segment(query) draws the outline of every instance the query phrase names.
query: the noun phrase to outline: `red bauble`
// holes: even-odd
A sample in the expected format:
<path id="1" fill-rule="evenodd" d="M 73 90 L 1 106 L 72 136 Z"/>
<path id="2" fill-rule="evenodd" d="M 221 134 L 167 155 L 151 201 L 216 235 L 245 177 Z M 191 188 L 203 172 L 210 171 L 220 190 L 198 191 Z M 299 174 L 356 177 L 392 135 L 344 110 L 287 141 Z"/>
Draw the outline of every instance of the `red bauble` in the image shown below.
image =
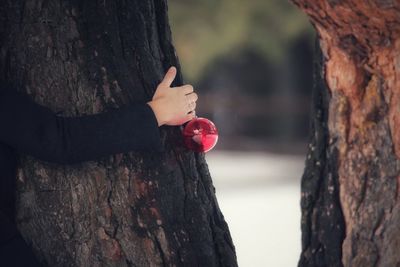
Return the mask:
<path id="1" fill-rule="evenodd" d="M 185 144 L 187 148 L 197 152 L 207 152 L 211 150 L 216 144 L 218 140 L 218 131 L 214 123 L 207 119 L 203 118 L 194 118 L 186 124 L 184 128 L 183 133 Z"/>

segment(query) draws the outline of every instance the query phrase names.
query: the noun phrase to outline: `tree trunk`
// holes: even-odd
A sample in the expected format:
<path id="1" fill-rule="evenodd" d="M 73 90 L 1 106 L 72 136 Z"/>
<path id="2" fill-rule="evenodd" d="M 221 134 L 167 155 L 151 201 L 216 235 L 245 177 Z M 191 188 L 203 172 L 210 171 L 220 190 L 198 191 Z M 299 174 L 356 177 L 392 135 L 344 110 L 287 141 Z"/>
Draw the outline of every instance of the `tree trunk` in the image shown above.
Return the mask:
<path id="1" fill-rule="evenodd" d="M 49 266 L 236 266 L 236 256 L 228 228 L 216 202 L 215 192 L 205 159 L 203 154 L 190 152 L 183 147 L 180 129 L 176 127 L 162 127 L 161 135 L 166 149 L 162 154 L 132 152 L 127 154 L 114 155 L 104 159 L 70 166 L 61 166 L 38 161 L 28 156 L 22 157 L 18 173 L 17 216 L 18 226 L 24 237 L 33 247 L 36 254 L 42 263 Z M 0 24 L 1 52 L 0 57 L 1 79 L 9 82 L 19 90 L 28 92 L 36 102 L 47 106 L 65 116 L 71 116 L 96 113 L 131 103 L 149 101 L 168 67 L 172 65 L 179 66 L 172 43 L 168 21 L 166 0 L 128 1 L 84 0 L 5 0 L 0 3 L 1 20 Z M 182 78 L 178 77 L 177 85 L 182 85 Z"/>
<path id="2" fill-rule="evenodd" d="M 400 160 L 400 2 L 387 0 L 374 1 L 348 0 L 292 0 L 296 5 L 306 12 L 318 33 L 321 50 L 317 57 L 314 93 L 312 132 L 305 172 L 302 179 L 302 251 L 299 266 L 400 266 L 400 256 L 398 250 L 400 243 Z"/>

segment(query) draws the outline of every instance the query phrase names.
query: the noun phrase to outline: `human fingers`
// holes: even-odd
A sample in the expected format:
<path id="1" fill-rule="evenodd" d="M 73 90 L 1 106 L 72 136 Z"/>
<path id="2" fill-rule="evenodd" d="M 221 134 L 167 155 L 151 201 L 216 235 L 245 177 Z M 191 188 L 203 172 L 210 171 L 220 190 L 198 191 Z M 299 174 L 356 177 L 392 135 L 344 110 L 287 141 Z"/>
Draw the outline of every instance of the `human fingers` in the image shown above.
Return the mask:
<path id="1" fill-rule="evenodd" d="M 190 112 L 192 113 L 188 113 L 185 117 L 185 122 L 184 123 L 193 119 L 194 117 L 195 119 L 195 112 Z"/>
<path id="2" fill-rule="evenodd" d="M 183 93 L 186 95 L 191 93 L 195 90 L 194 89 L 192 85 L 183 85 L 185 86 L 181 86 L 180 89 L 182 92 Z"/>
<path id="3" fill-rule="evenodd" d="M 196 102 L 198 100 L 198 96 L 197 94 L 193 92 L 193 93 L 186 95 L 188 102 Z"/>
<path id="4" fill-rule="evenodd" d="M 188 112 L 191 112 L 195 110 L 196 106 L 196 102 L 190 102 L 188 105 Z"/>
<path id="5" fill-rule="evenodd" d="M 171 66 L 165 75 L 165 76 L 161 84 L 167 87 L 170 87 L 174 80 L 176 76 L 177 72 L 176 68 Z"/>

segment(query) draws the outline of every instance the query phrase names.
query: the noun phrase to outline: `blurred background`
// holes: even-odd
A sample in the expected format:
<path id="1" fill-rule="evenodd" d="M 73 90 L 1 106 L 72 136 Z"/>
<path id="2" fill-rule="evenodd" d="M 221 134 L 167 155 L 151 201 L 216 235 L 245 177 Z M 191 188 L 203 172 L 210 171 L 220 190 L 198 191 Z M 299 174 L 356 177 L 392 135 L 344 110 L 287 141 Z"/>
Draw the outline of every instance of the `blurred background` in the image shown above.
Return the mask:
<path id="1" fill-rule="evenodd" d="M 280 0 L 169 0 L 169 16 L 174 43 L 182 68 L 186 83 L 193 84 L 199 96 L 196 114 L 213 120 L 219 131 L 219 143 L 206 157 L 215 188 L 220 207 L 229 226 L 236 249 L 239 265 L 243 267 L 256 267 L 260 266 L 289 267 L 296 266 L 300 253 L 301 244 L 300 221 L 300 179 L 303 172 L 308 136 L 311 101 L 313 51 L 314 32 L 305 15 L 289 2 Z"/>

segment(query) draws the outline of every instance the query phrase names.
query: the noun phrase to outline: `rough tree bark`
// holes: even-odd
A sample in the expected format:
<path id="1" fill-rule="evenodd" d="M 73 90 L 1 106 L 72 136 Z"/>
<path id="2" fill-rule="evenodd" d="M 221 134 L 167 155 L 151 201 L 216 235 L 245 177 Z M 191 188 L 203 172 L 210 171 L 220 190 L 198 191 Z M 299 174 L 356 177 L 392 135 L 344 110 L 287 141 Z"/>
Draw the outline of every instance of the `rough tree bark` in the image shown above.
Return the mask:
<path id="1" fill-rule="evenodd" d="M 400 266 L 400 256 L 398 250 L 400 243 L 400 103 L 400 0 L 380 0 L 368 1 L 356 0 L 291 0 L 307 14 L 318 33 L 321 52 L 317 57 L 314 93 L 314 118 L 312 124 L 313 135 L 311 139 L 305 172 L 302 179 L 302 251 L 299 266 Z"/>
<path id="2" fill-rule="evenodd" d="M 22 234 L 33 247 L 36 254 L 43 263 L 50 266 L 236 266 L 236 256 L 228 228 L 216 202 L 215 192 L 204 155 L 188 151 L 183 146 L 179 127 L 163 127 L 161 135 L 166 149 L 164 154 L 132 152 L 72 166 L 61 166 L 38 161 L 30 157 L 23 156 L 18 174 L 18 207 L 17 220 Z M 96 113 L 130 103 L 150 100 L 166 69 L 172 65 L 179 66 L 172 43 L 168 21 L 166 0 L 120 0 L 116 1 L 98 0 L 2 0 L 0 4 L 1 20 L 0 27 L 0 53 L 1 79 L 9 82 L 19 90 L 28 92 L 35 101 L 49 107 L 65 116 Z M 183 83 L 180 76 L 176 85 Z"/>

